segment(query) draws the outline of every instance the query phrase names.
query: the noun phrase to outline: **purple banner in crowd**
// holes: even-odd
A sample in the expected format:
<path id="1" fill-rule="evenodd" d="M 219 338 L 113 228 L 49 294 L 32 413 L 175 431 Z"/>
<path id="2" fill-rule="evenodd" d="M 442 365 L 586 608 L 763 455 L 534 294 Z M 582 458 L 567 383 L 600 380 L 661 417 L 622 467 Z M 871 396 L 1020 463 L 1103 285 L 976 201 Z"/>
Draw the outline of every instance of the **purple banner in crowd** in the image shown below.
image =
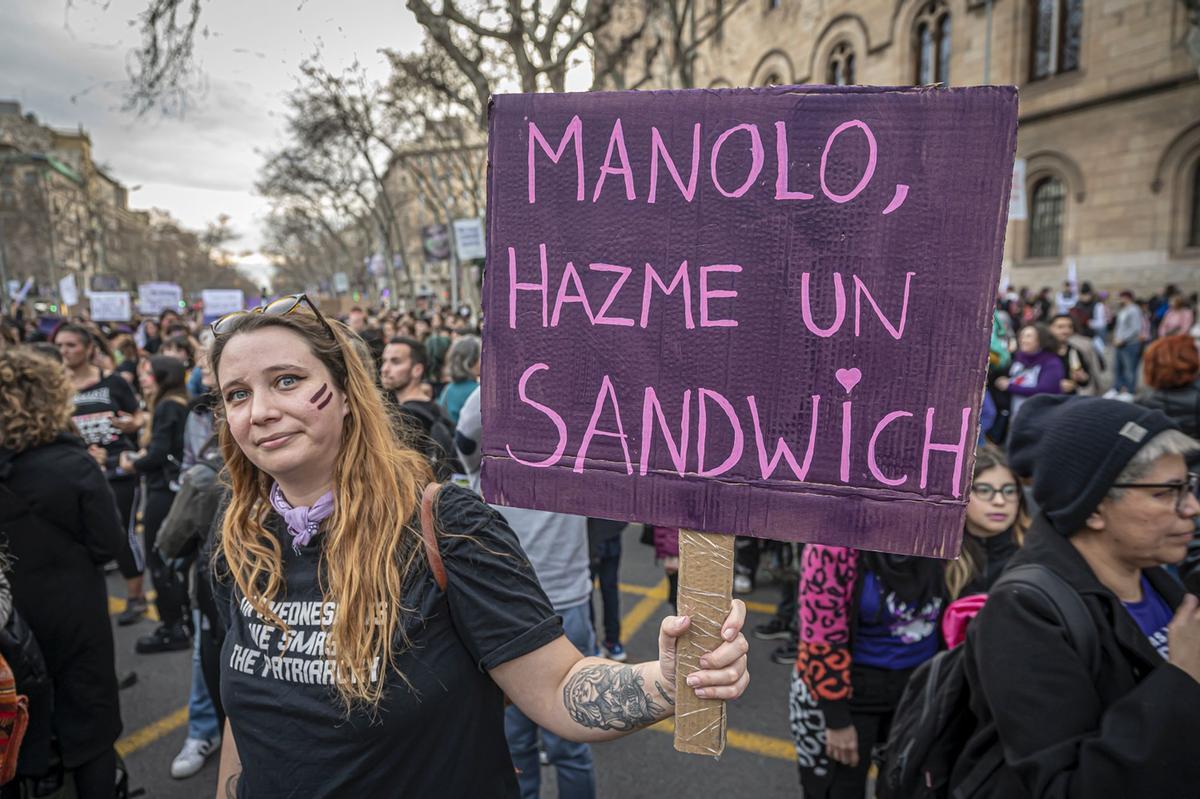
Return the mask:
<path id="1" fill-rule="evenodd" d="M 497 96 L 490 112 L 488 234 L 482 389 L 484 495 L 500 504 L 721 532 L 947 557 L 957 554 L 969 486 L 1015 149 L 1017 98 L 1013 88 L 913 89 L 815 87 Z"/>

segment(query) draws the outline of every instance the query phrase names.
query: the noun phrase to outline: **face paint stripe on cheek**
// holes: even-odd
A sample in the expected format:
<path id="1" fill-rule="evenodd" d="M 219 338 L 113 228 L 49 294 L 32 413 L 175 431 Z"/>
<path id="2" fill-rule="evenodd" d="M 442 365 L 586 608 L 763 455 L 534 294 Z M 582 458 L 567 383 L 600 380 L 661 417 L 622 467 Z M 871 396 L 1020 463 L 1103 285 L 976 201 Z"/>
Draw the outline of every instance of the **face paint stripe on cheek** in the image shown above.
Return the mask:
<path id="1" fill-rule="evenodd" d="M 317 410 L 323 410 L 331 401 L 333 397 L 331 392 L 326 395 L 325 398 L 317 408 Z"/>
<path id="2" fill-rule="evenodd" d="M 317 391 L 310 399 L 310 403 L 316 403 L 324 395 L 328 388 L 327 383 L 323 383 L 321 387 Z"/>

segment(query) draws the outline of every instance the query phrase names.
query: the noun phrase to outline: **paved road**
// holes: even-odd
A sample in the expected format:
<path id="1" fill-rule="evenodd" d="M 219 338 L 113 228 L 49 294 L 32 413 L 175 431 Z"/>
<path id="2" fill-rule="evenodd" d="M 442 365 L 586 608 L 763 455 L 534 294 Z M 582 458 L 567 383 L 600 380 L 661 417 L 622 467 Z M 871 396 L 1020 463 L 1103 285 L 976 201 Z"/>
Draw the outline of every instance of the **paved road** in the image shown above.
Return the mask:
<path id="1" fill-rule="evenodd" d="M 751 684 L 744 698 L 729 706 L 729 745 L 719 760 L 675 753 L 669 731 L 654 729 L 594 747 L 599 796 L 608 799 L 645 799 L 687 795 L 796 799 L 800 796 L 788 730 L 786 705 L 788 668 L 772 663 L 768 657 L 776 643 L 751 639 Z M 216 756 L 196 777 L 178 782 L 169 776 L 170 763 L 186 736 L 186 708 L 190 679 L 190 652 L 140 656 L 134 653 L 135 638 L 154 628 L 149 620 L 132 628 L 116 628 L 118 672 L 137 671 L 138 683 L 121 693 L 125 733 L 119 744 L 130 768 L 133 786 L 143 788 L 150 799 L 188 799 L 214 796 L 216 781 Z M 662 572 L 655 566 L 651 549 L 639 543 L 634 527 L 624 532 L 621 609 L 627 631 L 625 643 L 633 661 L 656 658 L 658 621 L 669 611 Z M 778 588 L 768 584 L 746 598 L 752 609 L 747 628 L 763 621 L 778 598 Z M 553 769 L 545 768 L 542 797 L 555 798 Z M 122 598 L 125 592 L 119 579 L 110 578 L 111 595 Z"/>

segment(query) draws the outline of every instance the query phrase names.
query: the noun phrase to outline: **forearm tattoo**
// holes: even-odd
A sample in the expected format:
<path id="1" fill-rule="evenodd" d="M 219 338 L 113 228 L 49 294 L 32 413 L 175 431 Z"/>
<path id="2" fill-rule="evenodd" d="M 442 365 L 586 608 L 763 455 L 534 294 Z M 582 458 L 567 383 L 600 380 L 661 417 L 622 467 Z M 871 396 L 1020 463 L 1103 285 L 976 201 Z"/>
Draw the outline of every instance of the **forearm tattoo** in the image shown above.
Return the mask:
<path id="1" fill-rule="evenodd" d="M 602 664 L 583 667 L 570 678 L 564 688 L 564 704 L 572 719 L 583 727 L 627 731 L 656 722 L 675 702 L 660 682 L 655 681 L 656 697 L 645 691 L 643 676 L 632 666 Z"/>

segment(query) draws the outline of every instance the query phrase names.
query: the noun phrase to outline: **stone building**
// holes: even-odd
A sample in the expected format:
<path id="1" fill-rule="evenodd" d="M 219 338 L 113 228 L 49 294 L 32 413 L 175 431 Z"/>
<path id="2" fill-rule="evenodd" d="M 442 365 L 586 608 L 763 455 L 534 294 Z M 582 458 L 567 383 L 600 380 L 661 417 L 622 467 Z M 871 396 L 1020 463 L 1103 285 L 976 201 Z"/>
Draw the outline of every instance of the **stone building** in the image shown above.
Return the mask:
<path id="1" fill-rule="evenodd" d="M 1005 274 L 1014 287 L 1060 286 L 1073 264 L 1080 280 L 1090 280 L 1099 290 L 1129 287 L 1146 294 L 1172 281 L 1192 292 L 1200 287 L 1200 77 L 1186 41 L 1193 25 L 1186 4 L 1177 0 L 696 0 L 702 12 L 681 50 L 692 45 L 691 85 L 700 87 L 817 83 L 895 85 L 938 83 L 949 85 L 1015 84 L 1020 96 L 1018 152 L 1026 201 L 1027 218 L 1009 220 L 1005 253 Z M 669 45 L 646 66 L 645 53 L 634 52 L 612 83 L 618 86 L 679 87 L 678 59 Z M 640 0 L 625 0 L 606 36 L 611 43 L 640 22 Z"/>
<path id="2" fill-rule="evenodd" d="M 0 108 L 0 254 L 10 281 L 33 277 L 37 289 L 33 296 L 53 297 L 59 279 L 75 273 L 77 288 L 122 285 L 128 287 L 146 270 L 144 243 L 150 227 L 147 214 L 128 209 L 128 190 L 93 161 L 90 137 L 82 130 L 58 130 L 42 124 L 31 114 L 23 114 L 18 102 L 1 101 Z"/>

